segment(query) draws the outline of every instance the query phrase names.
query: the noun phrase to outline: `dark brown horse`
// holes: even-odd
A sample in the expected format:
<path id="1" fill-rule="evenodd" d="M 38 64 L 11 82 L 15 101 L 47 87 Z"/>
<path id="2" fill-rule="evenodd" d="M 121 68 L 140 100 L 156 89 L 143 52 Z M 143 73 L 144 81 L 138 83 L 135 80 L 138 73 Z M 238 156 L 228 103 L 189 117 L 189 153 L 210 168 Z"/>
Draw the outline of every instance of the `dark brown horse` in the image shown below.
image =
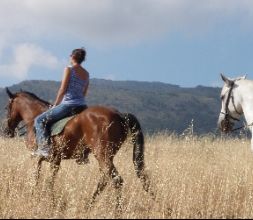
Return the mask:
<path id="1" fill-rule="evenodd" d="M 42 163 L 45 160 L 50 162 L 53 173 L 52 178 L 52 183 L 59 169 L 60 165 L 62 159 L 77 159 L 81 157 L 87 157 L 92 152 L 98 161 L 102 175 L 96 190 L 93 195 L 92 202 L 94 202 L 96 198 L 104 189 L 109 181 L 112 181 L 115 188 L 120 193 L 123 181 L 116 169 L 113 163 L 114 157 L 127 137 L 130 131 L 133 144 L 133 161 L 135 170 L 143 185 L 145 191 L 149 192 L 149 181 L 144 170 L 144 136 L 140 124 L 134 115 L 130 114 L 122 114 L 116 110 L 99 106 L 88 108 L 76 116 L 68 122 L 63 132 L 59 135 L 52 138 L 52 153 L 50 159 L 40 158 L 38 162 L 37 177 L 38 181 Z M 7 127 L 5 131 L 10 137 L 14 137 L 16 128 L 21 121 L 25 123 L 27 131 L 26 145 L 31 150 L 35 150 L 36 147 L 34 129 L 34 118 L 51 107 L 49 103 L 28 92 L 19 92 L 13 95 L 7 87 L 6 91 L 9 97 L 7 123 Z"/>

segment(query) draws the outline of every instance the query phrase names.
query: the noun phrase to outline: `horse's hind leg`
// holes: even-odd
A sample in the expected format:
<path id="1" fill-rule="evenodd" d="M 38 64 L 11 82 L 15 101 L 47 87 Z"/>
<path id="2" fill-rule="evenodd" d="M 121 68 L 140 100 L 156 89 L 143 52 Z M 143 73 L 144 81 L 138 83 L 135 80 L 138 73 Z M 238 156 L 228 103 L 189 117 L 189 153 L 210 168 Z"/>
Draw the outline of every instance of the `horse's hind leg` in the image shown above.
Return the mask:
<path id="1" fill-rule="evenodd" d="M 113 163 L 112 159 L 110 159 L 106 162 L 99 162 L 101 171 L 102 172 L 102 176 L 99 182 L 96 190 L 92 198 L 92 204 L 94 203 L 96 199 L 106 187 L 109 181 L 111 181 L 113 186 L 116 190 L 117 195 L 116 202 L 116 207 L 118 211 L 122 211 L 122 204 L 121 200 L 122 190 L 123 180 L 119 174 Z"/>
<path id="2" fill-rule="evenodd" d="M 143 189 L 150 195 L 152 200 L 155 200 L 156 198 L 155 194 L 152 190 L 150 185 L 151 185 L 150 177 L 149 177 L 147 173 L 142 173 L 142 175 L 140 177 L 141 182 L 143 186 Z"/>
<path id="3" fill-rule="evenodd" d="M 116 196 L 116 205 L 117 211 L 122 212 L 122 192 L 123 180 L 121 176 L 119 174 L 117 170 L 114 165 L 115 164 L 112 164 L 112 168 L 111 175 L 110 174 L 112 181 L 113 185 L 116 190 L 117 195 Z"/>
<path id="4" fill-rule="evenodd" d="M 106 187 L 108 183 L 108 179 L 107 175 L 105 175 L 102 171 L 102 174 L 100 178 L 99 182 L 97 186 L 97 188 L 93 194 L 92 199 L 89 205 L 91 207 L 95 202 L 98 196 L 103 192 Z"/>

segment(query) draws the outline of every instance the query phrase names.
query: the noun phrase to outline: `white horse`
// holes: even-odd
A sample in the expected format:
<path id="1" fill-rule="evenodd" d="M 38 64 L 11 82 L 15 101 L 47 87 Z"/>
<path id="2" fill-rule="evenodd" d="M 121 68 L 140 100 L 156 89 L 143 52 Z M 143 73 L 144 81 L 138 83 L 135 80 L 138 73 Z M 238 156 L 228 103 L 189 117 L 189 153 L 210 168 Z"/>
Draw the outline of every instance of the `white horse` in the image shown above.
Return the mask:
<path id="1" fill-rule="evenodd" d="M 251 133 L 253 132 L 253 80 L 246 80 L 246 76 L 240 77 L 233 79 L 228 78 L 221 74 L 222 79 L 225 83 L 222 89 L 221 96 L 222 104 L 221 111 L 218 122 L 218 125 L 221 130 L 226 133 L 233 131 L 234 122 L 239 121 L 241 116 L 244 114 L 245 120 L 246 118 L 247 127 L 250 129 Z M 252 135 L 251 144 L 251 149 L 253 152 L 253 135 Z"/>

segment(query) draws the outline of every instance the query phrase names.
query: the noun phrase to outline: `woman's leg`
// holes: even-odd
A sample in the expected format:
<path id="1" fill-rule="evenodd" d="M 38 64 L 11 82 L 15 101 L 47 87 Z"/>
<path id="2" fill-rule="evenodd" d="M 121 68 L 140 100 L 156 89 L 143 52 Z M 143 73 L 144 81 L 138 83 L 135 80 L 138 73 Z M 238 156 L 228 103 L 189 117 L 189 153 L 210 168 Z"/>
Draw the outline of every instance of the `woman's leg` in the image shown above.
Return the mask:
<path id="1" fill-rule="evenodd" d="M 34 153 L 37 155 L 47 157 L 49 154 L 50 149 L 49 142 L 50 135 L 48 129 L 48 127 L 52 125 L 54 123 L 64 118 L 72 115 L 79 106 L 59 105 L 55 107 L 50 109 L 37 117 L 35 120 L 36 138 L 38 146 L 38 150 Z"/>
<path id="2" fill-rule="evenodd" d="M 36 133 L 36 140 L 38 148 L 35 154 L 40 154 L 44 156 L 46 156 L 46 152 L 49 150 L 45 149 L 49 144 L 49 137 L 48 130 L 46 126 L 46 124 L 47 112 L 44 113 L 38 116 L 35 120 L 34 125 Z"/>

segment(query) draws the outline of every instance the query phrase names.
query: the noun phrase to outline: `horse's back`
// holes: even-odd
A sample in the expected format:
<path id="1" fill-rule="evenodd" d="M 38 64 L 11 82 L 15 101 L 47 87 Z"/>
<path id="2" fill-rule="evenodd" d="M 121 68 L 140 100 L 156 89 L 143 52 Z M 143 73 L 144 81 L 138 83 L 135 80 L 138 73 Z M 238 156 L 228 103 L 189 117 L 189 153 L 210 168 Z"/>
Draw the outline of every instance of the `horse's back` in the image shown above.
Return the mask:
<path id="1" fill-rule="evenodd" d="M 123 119 L 121 116 L 121 113 L 117 110 L 113 108 L 101 106 L 91 106 L 86 109 L 74 117 L 66 126 L 65 130 L 69 132 L 70 133 L 77 135 L 77 134 L 81 135 L 83 134 L 87 136 L 87 135 L 92 133 L 94 134 L 98 132 L 104 131 L 105 128 L 110 126 L 112 130 L 112 128 L 122 129 L 122 125 Z"/>
<path id="2" fill-rule="evenodd" d="M 109 114 L 107 115 L 114 114 L 119 114 L 120 112 L 116 109 L 111 107 L 101 106 L 91 106 L 87 108 L 80 114 L 94 113 L 92 114 Z"/>

